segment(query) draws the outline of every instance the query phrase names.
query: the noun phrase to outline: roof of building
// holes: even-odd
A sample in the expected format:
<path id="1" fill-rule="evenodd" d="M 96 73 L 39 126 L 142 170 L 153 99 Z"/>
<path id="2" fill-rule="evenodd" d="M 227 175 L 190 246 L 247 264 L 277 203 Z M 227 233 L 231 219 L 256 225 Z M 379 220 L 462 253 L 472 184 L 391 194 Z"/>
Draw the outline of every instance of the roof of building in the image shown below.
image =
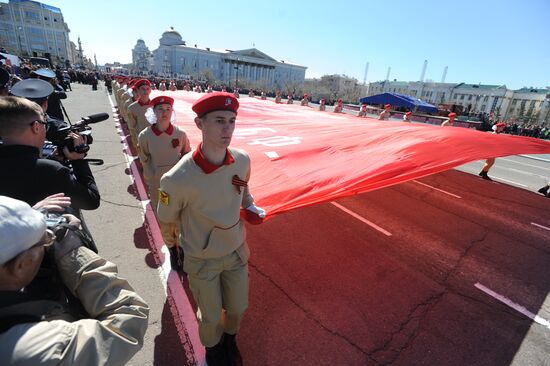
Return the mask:
<path id="1" fill-rule="evenodd" d="M 513 91 L 516 93 L 534 93 L 545 94 L 549 94 L 550 92 L 548 89 L 535 88 L 529 87 L 524 87 Z"/>
<path id="2" fill-rule="evenodd" d="M 172 27 L 170 27 L 170 28 L 166 30 L 163 34 L 163 35 L 167 34 L 171 34 L 176 35 L 181 38 L 181 34 Z"/>
<path id="3" fill-rule="evenodd" d="M 461 89 L 470 88 L 484 90 L 496 89 L 504 86 L 500 85 L 496 85 L 480 84 L 467 84 L 465 83 L 458 86 L 457 89 Z"/>

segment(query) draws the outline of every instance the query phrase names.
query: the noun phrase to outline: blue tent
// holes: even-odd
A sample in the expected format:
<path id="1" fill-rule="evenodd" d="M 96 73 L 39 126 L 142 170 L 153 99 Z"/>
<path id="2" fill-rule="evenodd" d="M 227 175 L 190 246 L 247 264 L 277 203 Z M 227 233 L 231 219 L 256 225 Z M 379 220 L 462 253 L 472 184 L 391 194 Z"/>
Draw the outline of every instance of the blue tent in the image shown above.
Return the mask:
<path id="1" fill-rule="evenodd" d="M 407 108 L 411 110 L 416 110 L 427 113 L 438 113 L 438 108 L 417 98 L 406 95 L 395 93 L 383 93 L 380 94 L 360 99 L 360 103 L 375 104 L 381 104 L 379 105 L 389 104 L 395 107 L 402 107 Z"/>

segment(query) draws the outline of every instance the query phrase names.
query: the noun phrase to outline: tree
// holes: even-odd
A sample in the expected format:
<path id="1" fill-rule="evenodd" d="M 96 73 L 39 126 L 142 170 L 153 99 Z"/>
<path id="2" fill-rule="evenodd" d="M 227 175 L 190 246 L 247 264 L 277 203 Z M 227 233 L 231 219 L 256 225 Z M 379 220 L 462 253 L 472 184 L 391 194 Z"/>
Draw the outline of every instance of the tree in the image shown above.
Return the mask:
<path id="1" fill-rule="evenodd" d="M 199 73 L 200 78 L 202 78 L 206 79 L 208 83 L 213 83 L 216 79 L 213 73 L 210 69 L 204 68 L 205 69 L 201 69 Z"/>

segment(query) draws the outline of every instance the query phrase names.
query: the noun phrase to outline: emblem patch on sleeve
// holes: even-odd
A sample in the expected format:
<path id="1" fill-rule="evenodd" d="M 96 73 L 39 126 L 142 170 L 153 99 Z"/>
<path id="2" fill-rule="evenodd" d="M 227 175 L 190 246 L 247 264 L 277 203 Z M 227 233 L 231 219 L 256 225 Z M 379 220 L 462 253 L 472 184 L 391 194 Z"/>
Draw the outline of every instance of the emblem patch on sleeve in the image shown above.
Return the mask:
<path id="1" fill-rule="evenodd" d="M 165 192 L 159 189 L 159 202 L 165 205 L 168 205 L 169 203 L 169 195 Z"/>

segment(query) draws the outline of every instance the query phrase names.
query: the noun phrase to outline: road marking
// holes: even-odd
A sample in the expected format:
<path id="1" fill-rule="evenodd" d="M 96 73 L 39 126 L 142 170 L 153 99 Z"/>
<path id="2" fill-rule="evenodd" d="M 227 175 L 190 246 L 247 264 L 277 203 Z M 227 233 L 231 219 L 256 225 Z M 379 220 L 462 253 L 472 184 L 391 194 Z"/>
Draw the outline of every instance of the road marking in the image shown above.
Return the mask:
<path id="1" fill-rule="evenodd" d="M 545 162 L 549 162 L 550 164 L 550 160 L 542 158 L 541 158 L 531 155 L 520 154 L 519 156 L 527 158 L 541 161 Z"/>
<path id="2" fill-rule="evenodd" d="M 534 173 L 526 172 L 522 170 L 513 168 L 499 167 L 499 169 L 507 170 L 525 175 L 538 177 L 543 178 L 546 180 L 548 179 L 547 176 L 545 176 L 538 174 Z"/>
<path id="3" fill-rule="evenodd" d="M 550 228 L 533 222 L 530 224 L 540 228 L 547 230 L 549 230 L 550 232 Z"/>
<path id="4" fill-rule="evenodd" d="M 539 169 L 546 170 L 550 171 L 550 168 L 547 168 L 531 164 L 524 163 L 520 162 L 510 159 L 503 158 L 499 158 L 499 160 L 507 161 L 510 162 L 521 165 L 532 167 Z"/>
<path id="5" fill-rule="evenodd" d="M 501 181 L 515 185 L 526 188 L 529 186 L 525 185 L 512 181 L 497 177 L 493 178 L 493 179 L 497 181 Z"/>
<path id="6" fill-rule="evenodd" d="M 434 190 L 438 191 L 456 198 L 461 199 L 462 197 L 446 191 L 432 186 L 418 181 L 417 180 L 413 180 L 413 182 L 414 182 L 421 185 L 428 187 Z"/>
<path id="7" fill-rule="evenodd" d="M 277 152 L 273 151 L 267 151 L 269 152 L 265 152 L 266 156 L 271 159 L 278 158 L 279 156 Z"/>
<path id="8" fill-rule="evenodd" d="M 206 365 L 205 356 L 205 350 L 200 341 L 198 333 L 198 326 L 195 315 L 178 274 L 171 269 L 169 252 L 164 243 L 157 220 L 147 197 L 145 186 L 135 162 L 136 158 L 130 154 L 130 149 L 126 139 L 122 126 L 117 122 L 116 127 L 124 148 L 123 153 L 125 157 L 127 166 L 132 174 L 129 177 L 136 187 L 137 193 L 142 205 L 147 228 L 149 229 L 148 242 L 158 265 L 158 273 L 169 302 L 170 308 L 180 340 L 188 359 L 196 361 L 196 364 L 201 366 Z M 108 99 L 111 105 L 114 106 L 110 96 L 108 94 Z M 190 341 L 192 350 L 187 346 Z M 164 256 L 164 262 L 159 261 Z"/>
<path id="9" fill-rule="evenodd" d="M 392 234 L 386 230 L 377 225 L 356 213 L 335 202 L 329 202 L 333 205 L 343 211 L 362 222 L 366 224 L 379 231 L 387 236 L 392 236 Z"/>
<path id="10" fill-rule="evenodd" d="M 517 311 L 529 318 L 533 320 L 537 323 L 549 329 L 550 329 L 550 321 L 547 320 L 531 312 L 524 307 L 520 305 L 515 303 L 506 297 L 495 292 L 480 283 L 476 283 L 474 286 L 480 290 L 496 299 Z"/>

